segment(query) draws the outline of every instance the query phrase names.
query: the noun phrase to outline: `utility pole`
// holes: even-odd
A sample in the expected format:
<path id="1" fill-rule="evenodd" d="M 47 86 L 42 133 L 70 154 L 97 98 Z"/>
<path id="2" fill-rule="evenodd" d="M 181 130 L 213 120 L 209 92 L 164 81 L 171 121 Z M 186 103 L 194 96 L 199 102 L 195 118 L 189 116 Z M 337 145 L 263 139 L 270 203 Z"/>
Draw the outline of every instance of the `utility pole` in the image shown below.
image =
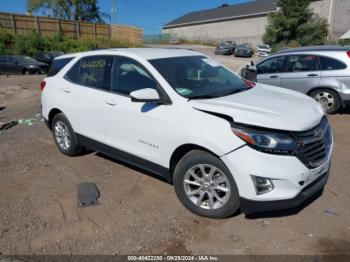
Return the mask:
<path id="1" fill-rule="evenodd" d="M 329 31 L 329 35 L 328 37 L 329 39 L 332 38 L 332 30 L 333 28 L 332 29 L 333 24 L 332 26 L 333 18 L 333 7 L 334 3 L 333 1 L 335 0 L 331 0 L 330 3 L 329 13 L 328 17 Z"/>
<path id="2" fill-rule="evenodd" d="M 112 13 L 112 22 L 113 24 L 117 24 L 117 0 L 113 0 L 112 5 L 112 11 L 111 9 Z"/>

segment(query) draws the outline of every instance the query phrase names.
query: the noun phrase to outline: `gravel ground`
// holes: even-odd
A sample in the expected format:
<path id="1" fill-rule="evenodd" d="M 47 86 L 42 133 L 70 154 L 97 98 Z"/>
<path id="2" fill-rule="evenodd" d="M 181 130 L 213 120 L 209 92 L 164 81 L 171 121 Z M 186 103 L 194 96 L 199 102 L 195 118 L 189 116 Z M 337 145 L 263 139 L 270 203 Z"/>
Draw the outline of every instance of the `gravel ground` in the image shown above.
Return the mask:
<path id="1" fill-rule="evenodd" d="M 177 199 L 172 186 L 143 171 L 116 161 L 111 160 L 101 154 L 91 153 L 84 156 L 71 158 L 63 156 L 55 146 L 50 133 L 43 123 L 39 120 L 30 125 L 20 124 L 2 132 L 0 136 L 0 254 L 6 255 L 15 254 L 213 254 L 350 254 L 350 192 L 348 188 L 350 181 L 350 134 L 348 130 L 350 122 L 350 112 L 329 116 L 334 132 L 335 141 L 331 176 L 322 196 L 304 208 L 287 212 L 273 212 L 247 217 L 242 213 L 228 219 L 218 220 L 202 218 L 188 212 Z M 0 76 L 0 106 L 8 106 L 0 114 L 0 122 L 31 117 L 40 112 L 40 97 L 39 84 L 43 76 Z M 101 192 L 98 206 L 84 208 L 77 208 L 76 185 L 80 182 L 95 182 Z M 250 60 L 214 56 L 219 60 L 235 70 Z M 193 47 L 199 51 L 209 54 L 213 54 L 213 48 Z"/>

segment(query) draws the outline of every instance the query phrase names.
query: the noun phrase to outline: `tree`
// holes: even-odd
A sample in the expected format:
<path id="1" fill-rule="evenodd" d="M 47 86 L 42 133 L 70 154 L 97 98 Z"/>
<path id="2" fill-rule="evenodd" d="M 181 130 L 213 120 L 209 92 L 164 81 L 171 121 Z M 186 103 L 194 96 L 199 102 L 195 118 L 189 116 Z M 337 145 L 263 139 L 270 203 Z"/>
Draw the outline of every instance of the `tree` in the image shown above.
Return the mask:
<path id="1" fill-rule="evenodd" d="M 100 11 L 100 9 L 98 6 L 97 0 L 27 0 L 27 11 L 31 13 L 34 12 L 40 12 L 46 15 L 51 16 L 56 18 L 72 20 L 77 20 L 89 22 L 104 23 L 103 18 L 109 17 L 108 15 Z"/>
<path id="2" fill-rule="evenodd" d="M 310 0 L 277 0 L 277 4 L 278 8 L 276 12 L 271 12 L 268 17 L 269 21 L 263 38 L 264 42 L 275 47 L 284 45 L 287 46 L 298 46 L 317 45 L 324 44 L 328 31 L 328 25 L 326 20 L 313 13 L 309 7 L 310 3 Z"/>

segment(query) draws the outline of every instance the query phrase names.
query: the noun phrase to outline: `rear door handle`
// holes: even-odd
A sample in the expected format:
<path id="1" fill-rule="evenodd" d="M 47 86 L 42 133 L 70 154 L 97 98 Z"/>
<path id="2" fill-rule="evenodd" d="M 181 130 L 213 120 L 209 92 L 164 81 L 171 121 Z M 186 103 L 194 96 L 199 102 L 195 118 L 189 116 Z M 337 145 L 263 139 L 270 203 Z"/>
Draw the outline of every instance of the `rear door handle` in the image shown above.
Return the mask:
<path id="1" fill-rule="evenodd" d="M 117 102 L 113 99 L 108 99 L 110 100 L 106 100 L 105 103 L 108 105 L 113 106 L 117 105 Z"/>
<path id="2" fill-rule="evenodd" d="M 270 78 L 279 78 L 279 76 L 277 75 L 271 75 Z"/>
<path id="3" fill-rule="evenodd" d="M 71 92 L 70 88 L 66 87 L 64 87 L 63 90 L 64 92 L 69 93 Z"/>
<path id="4" fill-rule="evenodd" d="M 316 74 L 309 74 L 306 76 L 311 77 L 316 77 L 320 75 Z"/>

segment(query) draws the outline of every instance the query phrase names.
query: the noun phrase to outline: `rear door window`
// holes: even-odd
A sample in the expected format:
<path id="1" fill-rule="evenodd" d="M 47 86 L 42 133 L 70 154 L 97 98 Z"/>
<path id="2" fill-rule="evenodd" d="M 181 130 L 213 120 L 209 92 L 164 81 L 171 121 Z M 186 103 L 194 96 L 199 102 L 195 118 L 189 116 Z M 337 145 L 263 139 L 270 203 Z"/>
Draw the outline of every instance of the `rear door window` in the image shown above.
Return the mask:
<path id="1" fill-rule="evenodd" d="M 320 56 L 319 59 L 320 59 L 321 69 L 322 70 L 326 71 L 331 70 L 339 70 L 346 69 L 347 66 L 344 63 L 333 58 L 322 56 Z"/>
<path id="2" fill-rule="evenodd" d="M 85 57 L 78 61 L 71 69 L 67 74 L 66 77 L 71 81 L 81 85 L 101 89 L 106 90 L 110 90 L 111 71 L 113 63 L 113 57 L 109 56 L 88 56 L 90 57 Z"/>
<path id="3" fill-rule="evenodd" d="M 67 64 L 75 57 L 71 57 L 69 58 L 55 59 L 52 64 L 48 72 L 47 76 L 50 77 L 55 75 Z"/>
<path id="4" fill-rule="evenodd" d="M 292 55 L 288 57 L 287 67 L 286 71 L 289 72 L 300 72 L 315 71 L 319 70 L 318 65 L 318 57 L 315 55 Z"/>

